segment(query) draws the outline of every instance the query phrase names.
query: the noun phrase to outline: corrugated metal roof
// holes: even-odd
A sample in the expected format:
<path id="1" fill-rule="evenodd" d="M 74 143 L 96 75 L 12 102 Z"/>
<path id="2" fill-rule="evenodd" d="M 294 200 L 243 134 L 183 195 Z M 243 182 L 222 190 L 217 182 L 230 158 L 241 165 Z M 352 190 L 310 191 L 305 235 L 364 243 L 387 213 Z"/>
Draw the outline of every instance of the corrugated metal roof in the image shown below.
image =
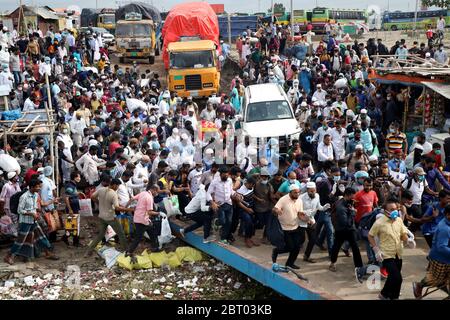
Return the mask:
<path id="1" fill-rule="evenodd" d="M 448 99 L 450 99 L 450 83 L 444 83 L 426 82 L 422 82 L 422 84 L 431 89 L 435 91 L 441 95 Z"/>
<path id="2" fill-rule="evenodd" d="M 57 14 L 49 10 L 44 7 L 33 7 L 29 6 L 28 9 L 33 12 L 37 15 L 40 16 L 45 19 L 56 20 L 60 19 L 59 18 Z"/>

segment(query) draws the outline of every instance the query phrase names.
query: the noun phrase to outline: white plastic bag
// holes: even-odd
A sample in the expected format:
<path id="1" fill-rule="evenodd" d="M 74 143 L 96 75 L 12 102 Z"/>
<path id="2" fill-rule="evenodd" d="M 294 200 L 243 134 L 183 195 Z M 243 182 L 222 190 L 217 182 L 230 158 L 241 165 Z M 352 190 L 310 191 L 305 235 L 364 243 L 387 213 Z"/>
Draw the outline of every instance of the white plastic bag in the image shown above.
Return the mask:
<path id="1" fill-rule="evenodd" d="M 169 221 L 167 217 L 164 213 L 161 212 L 160 215 L 162 220 L 161 225 L 161 233 L 158 237 L 159 244 L 162 245 L 171 242 L 173 238 L 173 235 L 172 235 L 170 226 Z"/>
<path id="2" fill-rule="evenodd" d="M 165 208 L 167 213 L 167 217 L 170 218 L 171 216 L 180 215 L 181 215 L 181 212 L 179 208 L 179 203 L 178 196 L 176 195 L 173 196 L 164 198 L 163 201 L 164 208 Z"/>
<path id="3" fill-rule="evenodd" d="M 110 239 L 112 239 L 116 234 L 116 233 L 111 226 L 108 226 L 106 231 L 105 233 L 105 237 L 107 243 Z"/>
<path id="4" fill-rule="evenodd" d="M 13 157 L 7 154 L 0 154 L 0 168 L 5 172 L 17 172 L 19 175 L 21 170 L 21 169 L 20 165 L 17 160 Z"/>
<path id="5" fill-rule="evenodd" d="M 130 98 L 126 98 L 126 104 L 128 109 L 131 113 L 135 110 L 139 108 L 143 110 L 147 110 L 147 106 L 145 102 L 138 99 Z"/>
<path id="6" fill-rule="evenodd" d="M 79 201 L 80 209 L 79 214 L 83 217 L 91 217 L 93 216 L 91 199 L 80 199 Z"/>

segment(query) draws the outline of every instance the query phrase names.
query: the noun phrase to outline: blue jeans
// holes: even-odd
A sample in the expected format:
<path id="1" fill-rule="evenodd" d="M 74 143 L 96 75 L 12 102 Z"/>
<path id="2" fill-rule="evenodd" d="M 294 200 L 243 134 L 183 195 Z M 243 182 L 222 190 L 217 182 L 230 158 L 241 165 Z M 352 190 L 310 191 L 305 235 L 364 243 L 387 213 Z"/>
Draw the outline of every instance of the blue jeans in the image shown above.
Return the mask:
<path id="1" fill-rule="evenodd" d="M 331 219 L 330 212 L 328 211 L 319 211 L 316 215 L 315 220 L 316 218 L 316 237 L 318 240 L 318 244 L 319 244 L 323 243 L 325 235 L 327 239 L 327 244 L 329 255 L 331 255 L 331 251 L 333 246 L 334 239 L 333 238 L 333 227 Z M 321 231 L 322 227 L 324 228 L 324 231 L 321 235 Z"/>
<path id="2" fill-rule="evenodd" d="M 222 225 L 221 234 L 221 240 L 228 240 L 231 234 L 231 228 L 233 213 L 233 206 L 229 204 L 225 203 L 219 207 L 218 213 L 218 217 L 221 227 Z"/>
<path id="3" fill-rule="evenodd" d="M 14 71 L 12 72 L 14 77 L 15 85 L 17 88 L 17 85 L 21 83 L 22 82 L 21 79 L 21 75 L 19 71 Z"/>
<path id="4" fill-rule="evenodd" d="M 241 209 L 239 209 L 240 211 L 240 215 L 241 221 L 243 225 L 245 238 L 248 239 L 255 235 L 255 225 L 256 219 L 255 215 L 249 213 Z"/>

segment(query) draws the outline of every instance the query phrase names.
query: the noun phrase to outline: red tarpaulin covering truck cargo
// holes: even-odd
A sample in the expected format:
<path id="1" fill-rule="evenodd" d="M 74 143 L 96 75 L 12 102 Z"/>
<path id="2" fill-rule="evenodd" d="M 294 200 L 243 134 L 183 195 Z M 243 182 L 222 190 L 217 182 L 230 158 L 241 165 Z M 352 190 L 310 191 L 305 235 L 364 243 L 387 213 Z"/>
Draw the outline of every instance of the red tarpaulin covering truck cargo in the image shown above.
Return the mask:
<path id="1" fill-rule="evenodd" d="M 202 40 L 212 40 L 220 49 L 219 38 L 219 27 L 217 15 L 209 4 L 204 2 L 194 2 L 177 5 L 170 11 L 164 23 L 162 33 L 164 40 L 163 59 L 167 70 L 169 67 L 169 56 L 167 50 L 169 43 L 180 41 L 184 37 L 198 37 Z"/>

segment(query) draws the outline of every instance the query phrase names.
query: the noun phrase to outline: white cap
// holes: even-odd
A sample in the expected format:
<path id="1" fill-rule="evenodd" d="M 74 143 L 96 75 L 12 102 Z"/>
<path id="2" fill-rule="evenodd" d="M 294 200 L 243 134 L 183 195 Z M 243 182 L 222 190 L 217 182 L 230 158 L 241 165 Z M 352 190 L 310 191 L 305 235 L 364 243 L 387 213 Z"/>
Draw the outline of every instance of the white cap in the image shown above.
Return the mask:
<path id="1" fill-rule="evenodd" d="M 372 155 L 369 157 L 369 161 L 378 161 L 378 157 L 376 155 Z"/>
<path id="2" fill-rule="evenodd" d="M 315 182 L 307 182 L 306 186 L 308 189 L 311 188 L 316 188 L 316 186 Z"/>
<path id="3" fill-rule="evenodd" d="M 33 153 L 32 149 L 28 148 L 24 150 L 24 154 L 32 154 Z"/>
<path id="4" fill-rule="evenodd" d="M 8 172 L 7 177 L 9 180 L 16 176 L 18 174 L 15 172 Z"/>
<path id="5" fill-rule="evenodd" d="M 307 103 L 304 101 L 299 105 L 302 107 L 307 107 Z"/>
<path id="6" fill-rule="evenodd" d="M 428 51 L 425 55 L 425 57 L 429 58 L 430 56 L 431 58 L 431 55 Z"/>
<path id="7" fill-rule="evenodd" d="M 362 114 L 367 114 L 367 110 L 365 109 L 363 109 L 359 112 Z"/>
<path id="8" fill-rule="evenodd" d="M 353 111 L 349 109 L 350 110 L 347 110 L 346 116 L 349 117 L 353 118 L 355 115 Z"/>
<path id="9" fill-rule="evenodd" d="M 363 149 L 363 145 L 361 144 L 359 144 L 355 146 L 355 151 L 357 149 L 361 149 L 362 150 Z"/>
<path id="10" fill-rule="evenodd" d="M 209 148 L 205 150 L 205 154 L 206 154 L 210 155 L 214 153 L 213 149 Z"/>
<path id="11" fill-rule="evenodd" d="M 322 85 L 321 84 L 317 84 L 317 88 L 322 88 Z"/>
<path id="12" fill-rule="evenodd" d="M 300 187 L 296 184 L 292 184 L 291 186 L 290 184 L 289 191 L 293 191 L 300 190 Z"/>
<path id="13" fill-rule="evenodd" d="M 184 132 L 181 136 L 181 139 L 184 140 L 188 140 L 189 138 L 187 134 L 185 133 Z"/>
<path id="14" fill-rule="evenodd" d="M 174 128 L 172 131 L 172 134 L 176 134 L 175 135 L 179 133 L 179 129 L 178 128 Z"/>

